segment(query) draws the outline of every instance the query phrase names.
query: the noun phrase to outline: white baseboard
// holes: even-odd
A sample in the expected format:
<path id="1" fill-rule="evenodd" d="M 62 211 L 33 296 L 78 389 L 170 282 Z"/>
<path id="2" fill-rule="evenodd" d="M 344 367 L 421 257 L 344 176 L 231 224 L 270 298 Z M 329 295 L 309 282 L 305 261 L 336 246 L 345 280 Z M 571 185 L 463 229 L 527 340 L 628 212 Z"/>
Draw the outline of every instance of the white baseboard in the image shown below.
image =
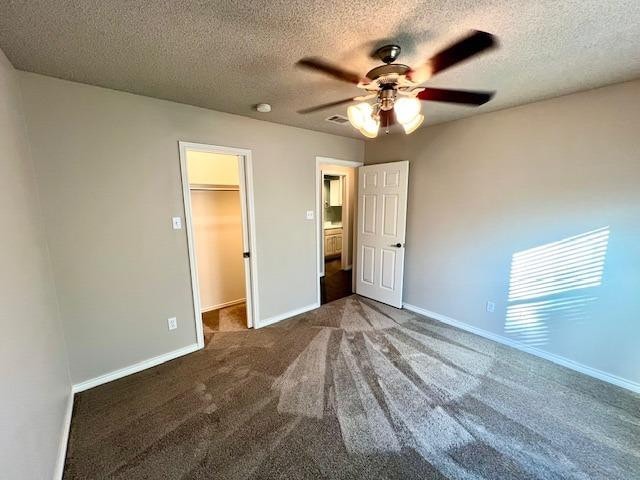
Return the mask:
<path id="1" fill-rule="evenodd" d="M 196 351 L 200 348 L 197 343 L 172 351 L 137 363 L 99 376 L 73 385 L 73 392 L 78 393 L 83 391 L 144 370 Z"/>
<path id="2" fill-rule="evenodd" d="M 58 456 L 53 476 L 53 480 L 62 480 L 63 476 L 68 442 L 70 430 L 73 409 L 74 397 L 74 393 L 72 389 L 69 392 L 65 414 L 63 422 L 58 451 Z"/>
<path id="3" fill-rule="evenodd" d="M 343 270 L 347 271 L 352 270 L 352 265 L 347 265 Z"/>
<path id="4" fill-rule="evenodd" d="M 623 378 L 588 366 L 562 356 L 545 351 L 538 348 L 527 345 L 504 336 L 487 331 L 441 314 L 418 307 L 407 303 L 402 303 L 405 309 L 483 337 L 511 347 L 537 356 L 573 370 L 598 379 L 632 391 L 636 393 L 640 393 L 640 384 Z"/>
<path id="5" fill-rule="evenodd" d="M 256 322 L 256 328 L 261 328 L 295 316 L 315 309 L 321 305 L 317 302 L 313 303 L 313 304 L 293 310 Z"/>
<path id="6" fill-rule="evenodd" d="M 215 305 L 202 307 L 201 309 L 201 313 L 205 313 L 206 312 L 223 308 L 243 303 L 247 300 L 245 298 L 241 298 L 239 299 L 230 301 Z"/>

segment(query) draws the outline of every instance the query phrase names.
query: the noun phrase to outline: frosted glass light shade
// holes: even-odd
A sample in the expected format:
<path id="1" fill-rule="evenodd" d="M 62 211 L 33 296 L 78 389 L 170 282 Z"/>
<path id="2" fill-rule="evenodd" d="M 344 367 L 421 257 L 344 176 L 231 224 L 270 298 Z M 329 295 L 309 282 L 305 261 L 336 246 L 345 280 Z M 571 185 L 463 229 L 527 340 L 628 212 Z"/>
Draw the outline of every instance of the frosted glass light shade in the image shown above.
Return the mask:
<path id="1" fill-rule="evenodd" d="M 348 107 L 347 112 L 348 118 L 351 124 L 357 129 L 361 129 L 364 125 L 368 118 L 372 118 L 371 117 L 373 110 L 370 104 L 364 102 L 359 104 Z"/>
<path id="2" fill-rule="evenodd" d="M 411 122 L 419 115 L 421 106 L 420 102 L 421 101 L 414 97 L 401 97 L 395 102 L 394 109 L 397 121 L 403 125 Z"/>
<path id="3" fill-rule="evenodd" d="M 425 117 L 421 114 L 419 114 L 410 122 L 402 124 L 406 134 L 409 134 L 415 131 L 423 122 Z"/>
<path id="4" fill-rule="evenodd" d="M 379 128 L 379 121 L 375 120 L 370 116 L 368 116 L 365 121 L 363 125 L 359 130 L 363 135 L 369 138 L 374 138 L 377 136 Z"/>

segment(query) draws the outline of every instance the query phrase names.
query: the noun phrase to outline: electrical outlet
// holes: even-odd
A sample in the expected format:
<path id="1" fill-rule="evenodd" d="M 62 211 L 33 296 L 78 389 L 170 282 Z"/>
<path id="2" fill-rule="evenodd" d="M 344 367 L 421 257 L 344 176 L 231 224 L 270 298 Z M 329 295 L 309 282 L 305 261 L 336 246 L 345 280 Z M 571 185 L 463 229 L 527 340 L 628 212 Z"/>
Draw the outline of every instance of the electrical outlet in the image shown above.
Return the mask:
<path id="1" fill-rule="evenodd" d="M 490 301 L 487 301 L 486 306 L 486 311 L 489 312 L 494 312 L 495 310 L 495 303 Z"/>
<path id="2" fill-rule="evenodd" d="M 172 317 L 168 319 L 168 328 L 169 330 L 173 330 L 177 329 L 177 319 L 176 317 Z"/>
<path id="3" fill-rule="evenodd" d="M 313 210 L 310 210 L 306 211 L 306 219 L 309 220 L 313 220 L 314 218 L 314 212 Z"/>

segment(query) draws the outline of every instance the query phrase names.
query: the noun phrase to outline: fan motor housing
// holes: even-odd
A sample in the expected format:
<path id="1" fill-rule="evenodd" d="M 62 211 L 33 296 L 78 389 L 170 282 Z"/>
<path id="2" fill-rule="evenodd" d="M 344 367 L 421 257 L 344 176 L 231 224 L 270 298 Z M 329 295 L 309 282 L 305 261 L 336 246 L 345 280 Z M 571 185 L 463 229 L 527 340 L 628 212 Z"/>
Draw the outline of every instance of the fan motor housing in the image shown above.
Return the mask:
<path id="1" fill-rule="evenodd" d="M 394 44 L 389 45 L 385 45 L 377 49 L 373 54 L 377 57 L 382 61 L 387 64 L 393 63 L 399 56 L 401 52 L 401 46 Z"/>
<path id="2" fill-rule="evenodd" d="M 409 72 L 410 68 L 406 65 L 400 64 L 387 64 L 374 68 L 367 73 L 366 77 L 373 81 L 381 77 L 391 75 L 405 75 Z"/>
<path id="3" fill-rule="evenodd" d="M 378 99 L 381 110 L 386 111 L 393 109 L 394 104 L 396 95 L 395 88 L 384 88 L 380 91 Z"/>

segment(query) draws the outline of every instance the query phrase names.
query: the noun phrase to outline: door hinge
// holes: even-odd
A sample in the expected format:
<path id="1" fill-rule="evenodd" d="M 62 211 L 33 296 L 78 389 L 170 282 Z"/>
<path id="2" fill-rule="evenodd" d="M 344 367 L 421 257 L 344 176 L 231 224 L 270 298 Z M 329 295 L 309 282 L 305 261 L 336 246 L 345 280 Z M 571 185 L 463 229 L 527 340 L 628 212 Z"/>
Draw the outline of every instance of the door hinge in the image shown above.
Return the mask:
<path id="1" fill-rule="evenodd" d="M 250 258 L 250 252 L 243 252 L 243 258 Z"/>

